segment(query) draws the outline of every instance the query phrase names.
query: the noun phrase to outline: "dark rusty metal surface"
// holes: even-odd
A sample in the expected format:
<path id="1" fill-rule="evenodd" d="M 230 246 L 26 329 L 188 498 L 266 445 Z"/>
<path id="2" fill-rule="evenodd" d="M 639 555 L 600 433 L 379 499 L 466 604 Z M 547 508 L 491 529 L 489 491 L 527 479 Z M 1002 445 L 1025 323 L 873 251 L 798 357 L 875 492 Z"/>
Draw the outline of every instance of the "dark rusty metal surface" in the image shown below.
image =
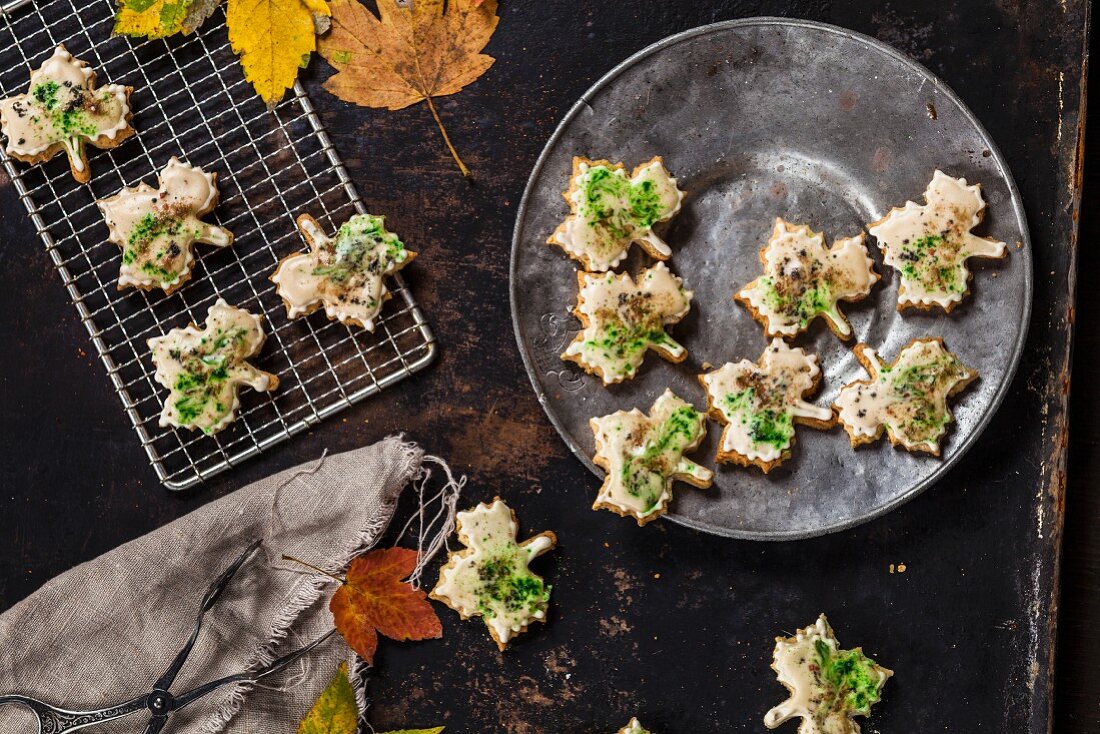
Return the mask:
<path id="1" fill-rule="evenodd" d="M 953 313 L 897 311 L 897 277 L 869 238 L 868 248 L 883 279 L 863 302 L 843 307 L 853 326 L 853 342 L 845 344 L 820 322 L 792 341 L 820 359 L 823 386 L 813 402 L 830 406 L 843 386 L 868 377 L 852 351 L 853 343 L 870 344 L 888 361 L 915 338 L 940 337 L 963 362 L 980 373 L 980 380 L 951 402 L 954 420 L 939 457 L 900 452 L 884 440 L 851 452 L 843 430 L 800 430 L 791 458 L 770 474 L 713 463 L 722 430 L 713 422 L 694 460 L 716 470 L 713 488 L 704 492 L 677 490 L 669 515 L 682 524 L 722 535 L 761 540 L 789 540 L 841 530 L 883 514 L 936 483 L 960 459 L 989 422 L 1008 389 L 1024 346 L 1032 293 L 1031 249 L 1021 198 L 996 146 L 960 99 L 922 67 L 870 39 L 833 26 L 765 17 L 711 25 L 660 41 L 612 70 L 569 111 L 540 157 L 522 200 L 513 241 L 511 296 L 518 343 L 539 399 L 571 450 L 596 474 L 591 417 L 648 406 L 667 388 L 702 408 L 706 401 L 697 377 L 709 365 L 758 358 L 769 341 L 747 310 L 732 300 L 732 293 L 761 274 L 759 254 L 778 216 L 823 231 L 829 243 L 856 233 L 908 199 L 918 201 L 935 169 L 980 185 L 989 209 L 979 232 L 1010 244 L 1007 259 L 972 261 L 971 296 Z M 544 241 L 568 211 L 562 197 L 575 155 L 636 163 L 660 154 L 688 195 L 666 234 L 674 253 L 668 263 L 694 294 L 691 314 L 671 332 L 690 354 L 678 365 L 651 356 L 636 378 L 610 388 L 559 357 L 580 326 L 571 315 L 577 297 L 576 264 Z M 626 269 L 635 272 L 653 261 L 635 252 Z"/>
<path id="2" fill-rule="evenodd" d="M 555 529 L 562 545 L 539 566 L 556 586 L 550 621 L 499 655 L 482 628 L 441 609 L 446 635 L 441 641 L 405 646 L 383 643 L 372 687 L 378 728 L 447 723 L 451 733 L 613 732 L 636 712 L 655 732 L 762 731 L 761 716 L 784 695 L 768 667 L 773 636 L 828 613 L 845 645 L 860 644 L 897 672 L 866 730 L 1046 732 L 1050 719 L 1057 566 L 1065 483 L 1065 434 L 1075 261 L 1082 66 L 1087 22 L 1085 1 L 942 0 L 934 3 L 805 0 L 629 3 L 505 0 L 501 25 L 488 50 L 499 60 L 483 78 L 459 95 L 439 100 L 440 111 L 477 179 L 472 187 L 458 177 L 425 108 L 390 112 L 354 109 L 326 95 L 318 85 L 329 73 L 316 61 L 304 77 L 367 203 L 422 254 L 407 274 L 442 343 L 441 361 L 382 399 L 370 401 L 196 492 L 171 496 L 153 478 L 29 223 L 9 187 L 0 185 L 0 392 L 0 608 L 23 598 L 47 578 L 273 470 L 403 430 L 471 475 L 467 502 L 500 494 L 512 500 L 527 530 Z M 1004 406 L 967 456 L 935 487 L 886 517 L 834 536 L 777 545 L 725 540 L 663 522 L 640 529 L 629 521 L 588 510 L 598 483 L 564 448 L 532 395 L 510 332 L 507 292 L 509 233 L 523 183 L 546 138 L 572 101 L 621 58 L 669 34 L 715 20 L 761 14 L 798 16 L 839 24 L 875 36 L 925 64 L 960 94 L 997 141 L 1021 189 L 1035 246 L 1035 306 L 1025 355 Z"/>

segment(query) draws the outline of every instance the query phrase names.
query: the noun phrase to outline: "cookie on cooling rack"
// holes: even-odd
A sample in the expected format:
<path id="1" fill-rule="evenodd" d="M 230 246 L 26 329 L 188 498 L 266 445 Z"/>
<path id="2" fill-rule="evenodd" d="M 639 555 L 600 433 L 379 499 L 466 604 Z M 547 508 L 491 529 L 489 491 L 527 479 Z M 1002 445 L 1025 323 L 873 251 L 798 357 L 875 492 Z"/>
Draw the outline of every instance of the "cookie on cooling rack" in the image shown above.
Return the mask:
<path id="1" fill-rule="evenodd" d="M 877 239 L 886 263 L 899 273 L 898 310 L 913 308 L 924 310 L 940 309 L 949 313 L 970 293 L 969 286 L 972 276 L 966 262 L 970 257 L 1000 259 L 1008 255 L 1005 242 L 978 236 L 971 232 L 983 219 L 986 206 L 980 184 L 968 185 L 965 178 L 954 178 L 937 169 L 924 194 L 924 206 L 908 200 L 902 208 L 895 208 L 881 220 L 868 225 L 868 232 Z"/>
<path id="2" fill-rule="evenodd" d="M 598 375 L 605 385 L 622 382 L 635 376 L 649 350 L 655 351 L 665 359 L 675 363 L 683 361 L 687 356 L 687 349 L 669 337 L 666 329 L 687 316 L 693 294 L 684 288 L 682 280 L 660 262 L 654 266 L 642 271 L 635 280 L 628 274 L 578 272 L 579 291 L 574 313 L 584 326 L 560 358 L 579 364 L 588 373 Z"/>
<path id="3" fill-rule="evenodd" d="M 725 425 L 718 449 L 717 460 L 746 466 L 755 465 L 766 473 L 790 457 L 797 425 L 801 424 L 827 430 L 835 423 L 832 409 L 813 405 L 804 399 L 817 389 L 821 373 L 816 355 L 808 354 L 801 348 L 791 348 L 781 339 L 775 338 L 755 363 L 749 360 L 726 364 L 715 371 L 698 376 L 708 397 L 708 411 L 711 417 Z"/>
<path id="4" fill-rule="evenodd" d="M 625 258 L 632 243 L 637 243 L 655 259 L 666 260 L 671 254 L 671 248 L 652 230 L 655 224 L 669 220 L 679 212 L 684 194 L 658 155 L 646 163 L 637 166 L 629 176 L 621 163 L 575 157 L 569 185 L 563 195 L 572 212 L 550 236 L 547 243 L 560 247 L 588 271 L 601 272 L 614 268 Z"/>
<path id="5" fill-rule="evenodd" d="M 44 162 L 63 152 L 67 153 L 73 178 L 82 183 L 87 183 L 91 176 L 85 147 L 88 143 L 100 149 L 114 148 L 135 132 L 130 123 L 132 115 L 129 100 L 133 88 L 114 84 L 96 88 L 96 74 L 84 61 L 74 58 L 62 45 L 58 45 L 52 56 L 30 75 L 30 91 L 0 101 L 0 131 L 6 138 L 6 153 L 13 158 L 32 165 Z"/>
<path id="6" fill-rule="evenodd" d="M 592 509 L 606 509 L 625 517 L 633 517 L 641 526 L 664 514 L 672 497 L 673 481 L 681 481 L 699 488 L 710 488 L 713 478 L 711 471 L 687 459 L 684 455 L 698 448 L 706 434 L 705 415 L 667 389 L 646 414 L 636 408 L 590 419 L 590 426 L 594 434 L 596 450 L 593 461 L 607 473 Z"/>
<path id="7" fill-rule="evenodd" d="M 467 548 L 451 553 L 448 561 L 441 569 L 439 579 L 430 596 L 458 612 L 464 620 L 479 615 L 502 652 L 513 637 L 527 630 L 532 622 L 545 621 L 551 589 L 542 578 L 529 569 L 529 562 L 555 547 L 557 539 L 553 532 L 546 531 L 517 543 L 518 521 L 515 514 L 498 496 L 492 504 L 480 504 L 471 510 L 457 513 L 457 531 L 460 542 Z"/>
<path id="8" fill-rule="evenodd" d="M 265 339 L 260 317 L 230 305 L 221 298 L 209 309 L 205 325 L 202 329 L 195 325 L 173 329 L 163 336 L 149 339 L 157 382 L 170 390 L 160 417 L 160 425 L 200 430 L 207 434 L 217 433 L 235 420 L 239 402 L 239 389 L 246 385 L 265 393 L 277 388 L 279 381 L 276 376 L 255 368 L 246 360 L 259 353 Z"/>
<path id="9" fill-rule="evenodd" d="M 853 447 L 876 441 L 886 432 L 892 444 L 908 450 L 940 455 L 940 441 L 954 419 L 947 400 L 962 391 L 979 376 L 978 372 L 965 366 L 956 355 L 946 349 L 940 338 L 914 339 L 900 351 L 893 364 L 883 364 L 875 351 L 866 345 L 856 345 L 855 355 L 870 375 L 870 379 L 854 382 L 842 388 L 833 405 L 839 421 L 848 434 Z"/>
<path id="10" fill-rule="evenodd" d="M 793 637 L 777 637 L 773 655 L 772 669 L 777 673 L 777 679 L 790 693 L 789 699 L 767 711 L 764 722 L 768 728 L 775 728 L 793 718 L 802 718 L 798 734 L 859 734 L 860 728 L 852 717 L 869 715 L 872 705 L 880 701 L 882 688 L 893 672 L 866 656 L 860 647 L 843 650 L 823 613 L 815 623 L 798 630 Z"/>
<path id="11" fill-rule="evenodd" d="M 201 218 L 213 210 L 219 198 L 215 173 L 208 173 L 172 157 L 158 176 L 158 186 L 154 188 L 143 182 L 133 188 L 125 188 L 114 196 L 97 201 L 109 230 L 109 239 L 122 249 L 118 288 L 134 287 L 146 290 L 160 288 L 167 294 L 174 292 L 190 279 L 194 258 L 192 247 L 197 242 L 225 247 L 232 243 L 233 235 L 227 229 L 203 222 Z"/>
<path id="12" fill-rule="evenodd" d="M 416 257 L 416 253 L 407 249 L 397 235 L 385 229 L 384 217 L 367 214 L 356 215 L 340 226 L 334 238 L 328 237 L 319 223 L 307 213 L 297 218 L 298 226 L 311 251 L 305 253 L 296 253 L 281 260 L 271 277 L 291 319 L 305 316 L 323 306 L 329 319 L 374 331 L 374 322 L 384 303 L 391 295 L 385 285 L 384 276 L 393 274 L 407 265 Z"/>
<path id="13" fill-rule="evenodd" d="M 759 253 L 764 273 L 744 287 L 734 296 L 763 326 L 767 337 L 792 337 L 807 329 L 813 320 L 823 316 L 833 333 L 845 340 L 852 336 L 852 328 L 838 306 L 840 301 L 857 301 L 866 297 L 879 279 L 864 243 L 864 235 L 838 240 L 827 248 L 823 234 L 813 232 L 808 226 L 791 224 L 777 217 L 770 239 Z"/>

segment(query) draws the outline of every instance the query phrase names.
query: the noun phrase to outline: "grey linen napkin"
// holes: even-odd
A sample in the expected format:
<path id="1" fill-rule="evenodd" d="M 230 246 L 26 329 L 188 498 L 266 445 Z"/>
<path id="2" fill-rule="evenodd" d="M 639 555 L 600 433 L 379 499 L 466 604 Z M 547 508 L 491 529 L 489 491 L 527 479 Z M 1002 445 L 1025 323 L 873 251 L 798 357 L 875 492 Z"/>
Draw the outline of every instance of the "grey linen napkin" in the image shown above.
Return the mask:
<path id="1" fill-rule="evenodd" d="M 263 539 L 263 549 L 240 570 L 204 623 L 203 633 L 172 690 L 176 693 L 296 649 L 332 629 L 327 603 L 335 585 L 280 557 L 284 552 L 331 571 L 338 571 L 360 550 L 376 541 L 390 522 L 400 491 L 425 479 L 423 451 L 415 445 L 393 437 L 371 446 L 338 455 L 261 480 L 47 582 L 39 591 L 0 615 L 0 693 L 23 693 L 67 709 L 97 709 L 148 691 L 187 639 L 206 586 L 254 539 Z M 275 679 L 253 689 L 227 687 L 174 714 L 164 732 L 266 734 L 291 734 L 349 652 L 338 635 Z M 24 734 L 37 730 L 25 708 L 1 706 L 0 734 Z M 142 732 L 148 715 L 139 713 L 88 731 Z"/>

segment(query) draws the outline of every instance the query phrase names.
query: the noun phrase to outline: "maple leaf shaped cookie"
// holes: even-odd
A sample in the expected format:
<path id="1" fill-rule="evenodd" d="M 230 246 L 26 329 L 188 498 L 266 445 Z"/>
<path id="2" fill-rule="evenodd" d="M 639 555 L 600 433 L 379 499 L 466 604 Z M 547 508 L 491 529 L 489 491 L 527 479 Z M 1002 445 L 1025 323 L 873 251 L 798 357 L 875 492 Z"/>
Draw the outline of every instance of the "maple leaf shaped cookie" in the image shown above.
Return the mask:
<path id="1" fill-rule="evenodd" d="M 626 726 L 619 730 L 618 734 L 650 734 L 650 732 L 643 727 L 637 718 L 632 718 L 630 722 Z"/>
<path id="2" fill-rule="evenodd" d="M 802 717 L 797 734 L 859 734 L 861 728 L 851 717 L 869 714 L 871 706 L 879 701 L 883 685 L 893 673 L 864 655 L 861 648 L 843 651 L 823 613 L 815 623 L 798 631 L 794 637 L 777 637 L 772 666 L 779 680 L 791 693 L 790 698 L 767 712 L 764 723 L 769 728 L 775 728 L 793 717 Z"/>
<path id="3" fill-rule="evenodd" d="M 441 570 L 439 579 L 430 596 L 446 604 L 464 619 L 481 616 L 492 637 L 502 652 L 514 636 L 523 632 L 535 621 L 545 621 L 551 587 L 528 568 L 532 560 L 553 548 L 557 541 L 555 534 L 547 530 L 517 544 L 518 522 L 514 512 L 498 497 L 489 505 L 482 503 L 473 509 L 457 514 L 457 530 L 460 542 L 468 548 L 453 553 Z"/>
<path id="4" fill-rule="evenodd" d="M 954 354 L 946 350 L 940 338 L 915 339 L 902 349 L 893 365 L 884 365 L 874 350 L 861 343 L 853 351 L 872 379 L 854 382 L 842 388 L 834 404 L 839 421 L 848 433 L 853 447 L 878 440 L 885 431 L 893 445 L 940 456 L 940 440 L 954 419 L 946 400 L 961 391 L 978 377 L 978 373 L 965 366 Z"/>
<path id="5" fill-rule="evenodd" d="M 755 363 L 747 359 L 736 363 L 727 363 L 715 371 L 698 376 L 708 396 L 708 411 L 715 420 L 725 424 L 717 454 L 717 461 L 734 463 L 744 466 L 755 465 L 766 473 L 790 457 L 798 423 L 825 430 L 835 424 L 832 409 L 811 405 L 803 399 L 817 389 L 821 374 L 816 355 L 808 355 L 802 348 L 791 348 L 781 339 L 775 338 Z"/>
<path id="6" fill-rule="evenodd" d="M 823 235 L 812 231 L 808 226 L 791 224 L 777 217 L 770 239 L 759 254 L 765 273 L 741 289 L 734 298 L 745 306 L 763 326 L 768 337 L 793 336 L 807 329 L 812 321 L 820 316 L 825 318 L 830 328 L 837 336 L 846 339 L 852 336 L 851 326 L 839 308 L 840 301 L 857 301 L 866 297 L 880 277 L 874 270 L 861 233 L 855 237 L 838 240 L 828 249 Z"/>
<path id="7" fill-rule="evenodd" d="M 88 143 L 102 149 L 116 147 L 135 132 L 130 125 L 131 113 L 129 98 L 133 88 L 112 84 L 96 89 L 96 75 L 87 63 L 73 57 L 62 45 L 58 45 L 52 56 L 30 75 L 30 92 L 0 100 L 0 130 L 7 139 L 6 152 L 13 158 L 29 164 L 42 163 L 62 152 L 67 153 L 73 178 L 82 183 L 88 183 L 90 175 L 85 147 Z"/>
<path id="8" fill-rule="evenodd" d="M 407 250 L 398 236 L 385 229 L 383 217 L 366 214 L 355 215 L 342 225 L 334 238 L 328 237 L 315 219 L 305 214 L 298 217 L 297 224 L 310 249 L 309 253 L 296 253 L 283 259 L 270 279 L 277 285 L 277 293 L 284 300 L 289 318 L 300 318 L 323 306 L 328 317 L 349 325 L 356 325 L 373 332 L 375 319 L 390 294 L 384 283 L 384 276 L 395 273 L 414 259 L 417 253 Z"/>
<path id="9" fill-rule="evenodd" d="M 260 317 L 227 304 L 223 299 L 219 299 L 208 311 L 205 327 L 200 329 L 195 325 L 173 329 L 163 336 L 149 339 L 157 382 L 171 391 L 164 404 L 159 425 L 200 430 L 209 435 L 218 432 L 234 420 L 239 406 L 238 391 L 243 384 L 264 392 L 274 390 L 279 382 L 276 376 L 253 367 L 246 359 L 259 353 L 265 339 Z"/>
<path id="10" fill-rule="evenodd" d="M 868 231 L 877 239 L 886 263 L 899 273 L 898 310 L 913 307 L 927 310 L 937 306 L 948 313 L 967 296 L 972 275 L 967 266 L 967 259 L 972 257 L 1000 259 L 1007 255 L 1006 243 L 975 235 L 970 231 L 982 221 L 986 205 L 979 184 L 968 185 L 965 178 L 952 178 L 937 169 L 924 194 L 924 206 L 908 200 L 903 208 L 895 208 L 881 220 L 868 225 Z"/>
<path id="11" fill-rule="evenodd" d="M 632 243 L 637 243 L 654 258 L 665 261 L 671 254 L 671 249 L 652 229 L 654 224 L 669 220 L 679 212 L 684 193 L 680 190 L 658 156 L 634 169 L 629 178 L 622 163 L 612 164 L 606 160 L 592 161 L 582 157 L 575 157 L 569 186 L 563 195 L 571 209 L 571 214 L 561 223 L 548 240 L 550 244 L 561 247 L 569 256 L 582 263 L 586 270 L 602 272 L 614 268 L 625 258 Z"/>
<path id="12" fill-rule="evenodd" d="M 232 232 L 201 220 L 217 206 L 219 196 L 215 175 L 172 158 L 158 176 L 158 186 L 154 188 L 143 182 L 133 188 L 125 188 L 114 196 L 97 201 L 109 230 L 109 239 L 123 248 L 118 288 L 135 287 L 146 290 L 161 288 L 167 294 L 174 292 L 190 279 L 194 258 L 192 247 L 198 242 L 221 247 L 229 246 L 233 240 Z"/>
<path id="13" fill-rule="evenodd" d="M 705 415 L 667 389 L 652 406 L 648 415 L 637 409 L 617 412 L 589 420 L 595 437 L 596 451 L 593 461 L 607 473 L 592 509 L 607 509 L 618 514 L 635 518 L 640 526 L 650 522 L 666 512 L 672 497 L 673 481 L 682 481 L 700 488 L 709 488 L 713 479 L 713 472 L 683 457 L 699 446 L 706 434 Z"/>
<path id="14" fill-rule="evenodd" d="M 667 327 L 680 321 L 689 312 L 692 292 L 684 289 L 681 279 L 675 275 L 661 262 L 640 273 L 636 282 L 627 274 L 578 272 L 579 292 L 574 313 L 584 326 L 562 356 L 563 360 L 575 362 L 588 372 L 600 376 L 605 385 L 621 382 L 634 377 L 648 350 L 652 349 L 671 362 L 684 361 L 688 351 L 665 332 Z"/>

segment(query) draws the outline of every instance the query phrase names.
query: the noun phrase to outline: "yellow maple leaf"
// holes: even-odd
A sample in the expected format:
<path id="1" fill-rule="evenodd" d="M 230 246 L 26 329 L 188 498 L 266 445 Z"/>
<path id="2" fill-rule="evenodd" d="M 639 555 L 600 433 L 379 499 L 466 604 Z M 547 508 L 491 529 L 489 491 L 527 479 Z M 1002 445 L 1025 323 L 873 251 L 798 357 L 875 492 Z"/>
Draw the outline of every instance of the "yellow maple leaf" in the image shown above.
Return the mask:
<path id="1" fill-rule="evenodd" d="M 162 38 L 178 33 L 189 34 L 198 28 L 213 12 L 220 0 L 119 0 L 114 30 L 116 34 L 154 38 Z"/>
<path id="2" fill-rule="evenodd" d="M 332 13 L 325 0 L 228 0 L 227 16 L 229 37 L 233 50 L 240 55 L 245 77 L 269 107 L 273 107 L 293 85 L 299 69 L 317 46 L 315 16 L 327 17 Z"/>
<path id="3" fill-rule="evenodd" d="M 495 62 L 492 57 L 481 53 L 498 25 L 497 0 L 447 0 L 445 9 L 443 0 L 377 0 L 379 15 L 375 15 L 357 0 L 332 0 L 332 30 L 319 41 L 319 53 L 338 71 L 323 86 L 339 98 L 362 106 L 398 110 L 422 101 L 426 102 L 443 135 L 443 139 L 463 174 L 470 175 L 450 140 L 432 98 L 456 93 L 480 77 Z"/>

